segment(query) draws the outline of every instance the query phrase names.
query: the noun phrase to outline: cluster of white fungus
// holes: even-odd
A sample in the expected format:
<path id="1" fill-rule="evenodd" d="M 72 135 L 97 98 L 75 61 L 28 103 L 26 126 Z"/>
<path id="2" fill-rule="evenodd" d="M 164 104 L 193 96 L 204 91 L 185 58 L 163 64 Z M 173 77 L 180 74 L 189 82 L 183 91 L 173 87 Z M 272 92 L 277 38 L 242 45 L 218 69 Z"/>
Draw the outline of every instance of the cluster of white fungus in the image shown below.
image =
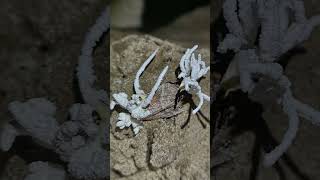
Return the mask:
<path id="1" fill-rule="evenodd" d="M 236 54 L 228 69 L 226 74 L 222 81 L 222 84 L 233 76 L 240 76 L 240 87 L 242 91 L 251 93 L 256 84 L 252 79 L 254 74 L 260 74 L 271 78 L 276 81 L 279 86 L 285 90 L 278 102 L 282 105 L 283 110 L 287 115 L 289 119 L 289 126 L 280 144 L 272 151 L 265 156 L 264 163 L 267 167 L 273 165 L 289 147 L 292 143 L 298 130 L 299 120 L 300 115 L 315 124 L 320 124 L 320 113 L 307 105 L 300 102 L 294 98 L 291 92 L 289 79 L 283 73 L 283 69 L 277 62 L 280 56 L 301 43 L 309 37 L 314 27 L 320 24 L 320 16 L 315 16 L 309 19 L 305 17 L 304 3 L 300 0 L 226 0 L 223 7 L 226 24 L 230 32 L 220 44 L 217 50 L 223 53 L 229 50 L 233 50 Z M 258 34 L 259 36 L 259 42 L 256 46 L 255 41 Z M 261 31 L 259 35 L 259 28 Z"/>
<path id="2" fill-rule="evenodd" d="M 162 81 L 168 69 L 168 65 L 163 69 L 151 91 L 148 95 L 141 89 L 140 82 L 140 77 L 145 70 L 148 65 L 154 58 L 158 50 L 159 49 L 155 50 L 141 66 L 136 74 L 134 81 L 134 88 L 135 94 L 132 95 L 130 100 L 128 100 L 128 95 L 123 92 L 117 93 L 112 96 L 114 100 L 109 104 L 112 111 L 116 104 L 128 111 L 130 114 L 123 112 L 119 113 L 118 120 L 116 126 L 121 129 L 132 126 L 134 133 L 138 134 L 142 126 L 135 122 L 131 120 L 131 117 L 139 121 L 140 120 L 147 117 L 151 115 L 151 112 L 147 108 L 154 96 L 156 92 L 159 88 Z"/>
<path id="3" fill-rule="evenodd" d="M 199 111 L 203 104 L 203 101 L 206 100 L 210 102 L 210 97 L 202 92 L 201 87 L 198 82 L 198 80 L 206 74 L 210 69 L 210 67 L 206 67 L 204 62 L 201 58 L 201 54 L 198 54 L 198 57 L 196 58 L 194 53 L 193 53 L 198 47 L 198 45 L 196 45 L 192 48 L 187 50 L 180 60 L 180 68 L 181 72 L 178 76 L 179 79 L 182 78 L 182 82 L 180 86 L 180 87 L 184 87 L 184 88 L 188 93 L 192 94 L 196 94 L 199 98 L 200 102 L 196 109 L 193 110 L 192 113 L 195 114 Z"/>

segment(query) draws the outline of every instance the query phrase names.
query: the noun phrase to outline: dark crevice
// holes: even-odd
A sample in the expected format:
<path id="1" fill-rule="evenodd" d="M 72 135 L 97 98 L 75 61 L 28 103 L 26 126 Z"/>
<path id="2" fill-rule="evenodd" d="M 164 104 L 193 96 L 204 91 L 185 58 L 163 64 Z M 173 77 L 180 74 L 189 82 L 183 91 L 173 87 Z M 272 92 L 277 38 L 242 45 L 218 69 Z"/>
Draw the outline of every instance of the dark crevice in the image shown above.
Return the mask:
<path id="1" fill-rule="evenodd" d="M 27 136 L 18 136 L 14 142 L 9 152 L 10 154 L 14 154 L 19 156 L 20 157 L 28 163 L 28 164 L 37 161 L 42 161 L 46 162 L 48 161 L 53 163 L 66 165 L 66 163 L 61 160 L 59 155 L 53 151 L 37 144 L 34 141 L 31 137 Z"/>

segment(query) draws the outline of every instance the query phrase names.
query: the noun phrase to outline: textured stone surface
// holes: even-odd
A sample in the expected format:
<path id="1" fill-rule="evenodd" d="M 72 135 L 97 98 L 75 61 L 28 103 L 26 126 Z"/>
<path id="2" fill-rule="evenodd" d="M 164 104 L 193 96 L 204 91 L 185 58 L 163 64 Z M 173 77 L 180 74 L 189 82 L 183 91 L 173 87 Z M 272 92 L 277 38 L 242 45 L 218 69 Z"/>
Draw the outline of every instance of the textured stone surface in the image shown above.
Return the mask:
<path id="1" fill-rule="evenodd" d="M 153 135 L 154 133 L 154 137 L 152 145 L 151 150 L 150 164 L 155 168 L 160 168 L 167 165 L 171 163 L 176 159 L 179 152 L 179 143 L 180 145 L 178 134 L 174 131 L 179 131 L 179 127 L 175 127 L 171 124 L 165 124 L 154 130 Z"/>

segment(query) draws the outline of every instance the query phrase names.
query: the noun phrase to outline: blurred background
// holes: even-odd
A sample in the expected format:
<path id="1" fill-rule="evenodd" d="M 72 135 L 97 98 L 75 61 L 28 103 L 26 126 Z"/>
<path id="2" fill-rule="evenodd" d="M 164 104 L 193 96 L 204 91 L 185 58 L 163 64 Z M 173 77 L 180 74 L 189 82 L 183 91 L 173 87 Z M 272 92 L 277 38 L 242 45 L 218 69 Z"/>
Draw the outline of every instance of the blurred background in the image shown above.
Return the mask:
<path id="1" fill-rule="evenodd" d="M 56 119 L 61 123 L 68 119 L 68 109 L 74 102 L 80 102 L 78 88 L 76 85 L 75 70 L 83 41 L 86 33 L 94 23 L 96 19 L 105 8 L 109 0 L 87 0 L 71 1 L 49 0 L 35 0 L 28 2 L 24 2 L 17 0 L 1 0 L 0 3 L 0 114 L 0 130 L 6 122 L 14 119 L 8 108 L 8 104 L 13 101 L 25 101 L 31 98 L 44 97 L 55 103 L 57 107 Z M 50 161 L 65 165 L 58 158 L 56 154 L 38 145 L 29 137 L 19 137 L 15 142 L 10 150 L 6 152 L 0 151 L 0 180 L 22 180 L 28 172 L 28 163 L 35 161 Z M 109 39 L 108 33 L 103 39 L 99 46 L 96 50 L 94 60 L 99 86 L 105 89 L 107 78 L 105 71 L 107 62 L 109 57 Z"/>
<path id="2" fill-rule="evenodd" d="M 152 0 L 111 0 L 111 22 L 112 26 L 111 37 L 111 41 L 118 39 L 128 34 L 149 34 L 157 37 L 161 39 L 176 43 L 185 47 L 189 47 L 198 44 L 203 48 L 209 48 L 210 42 L 210 0 L 191 0 L 193 1 L 177 0 L 173 1 L 169 0 L 156 1 Z"/>
<path id="3" fill-rule="evenodd" d="M 319 152 L 320 148 L 319 137 L 319 126 L 315 126 L 302 118 L 298 134 L 294 142 L 286 153 L 279 162 L 272 167 L 263 167 L 261 164 L 261 148 L 259 145 L 263 143 L 253 131 L 247 131 L 253 127 L 259 127 L 257 132 L 262 132 L 260 127 L 266 126 L 270 129 L 270 133 L 279 143 L 288 127 L 288 119 L 280 107 L 272 106 L 270 108 L 264 107 L 263 110 L 259 109 L 260 104 L 249 104 L 247 99 L 239 93 L 229 97 L 233 101 L 239 103 L 238 108 L 235 112 L 245 118 L 239 118 L 238 124 L 245 130 L 239 135 L 231 136 L 226 133 L 211 139 L 215 140 L 211 147 L 211 178 L 215 180 L 268 180 L 272 179 L 283 180 L 314 180 L 319 179 L 320 175 L 319 166 L 320 159 Z M 312 106 L 318 110 L 320 109 L 319 83 L 320 75 L 319 47 L 320 39 L 320 27 L 316 27 L 313 31 L 309 39 L 294 49 L 284 57 L 288 63 L 285 69 L 285 73 L 292 83 L 292 91 L 295 97 L 301 101 Z M 218 54 L 217 49 L 219 43 L 228 31 L 225 24 L 225 20 L 222 13 L 222 6 L 223 0 L 211 0 L 211 61 L 216 64 L 210 69 L 220 76 L 224 73 L 230 62 L 234 57 L 234 53 Z M 314 0 L 303 0 L 307 18 L 319 14 L 320 14 L 320 1 Z M 214 102 L 211 108 L 215 111 L 210 115 L 213 117 L 211 122 L 215 122 L 220 118 L 213 113 L 224 113 L 219 107 L 219 102 Z M 260 121 L 256 124 L 252 120 L 257 117 L 261 118 L 265 120 L 265 124 Z M 233 113 L 234 109 L 225 111 L 228 116 Z M 235 154 L 234 158 L 230 158 L 229 154 Z M 217 166 L 215 162 L 223 162 Z M 230 106 L 230 101 L 224 104 Z M 211 84 L 214 84 L 213 79 L 211 79 Z M 211 131 L 215 127 L 211 125 Z M 226 121 L 230 124 L 231 121 Z M 220 159 L 226 160 L 224 162 Z"/>

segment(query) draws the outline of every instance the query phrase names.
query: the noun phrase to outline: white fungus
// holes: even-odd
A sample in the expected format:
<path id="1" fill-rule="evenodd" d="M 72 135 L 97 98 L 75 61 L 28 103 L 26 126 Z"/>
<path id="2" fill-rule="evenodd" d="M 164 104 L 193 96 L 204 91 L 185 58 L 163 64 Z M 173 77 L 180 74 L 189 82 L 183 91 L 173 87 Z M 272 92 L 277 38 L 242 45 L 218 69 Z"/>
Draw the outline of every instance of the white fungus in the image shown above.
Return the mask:
<path id="1" fill-rule="evenodd" d="M 109 108 L 113 109 L 115 105 L 118 105 L 129 112 L 129 114 L 123 112 L 119 113 L 118 120 L 115 126 L 121 129 L 132 126 L 135 136 L 139 132 L 142 126 L 132 121 L 131 117 L 139 121 L 140 120 L 147 117 L 151 115 L 151 112 L 147 108 L 154 96 L 156 92 L 159 88 L 162 81 L 165 75 L 168 70 L 168 65 L 163 69 L 156 82 L 147 97 L 145 93 L 141 88 L 140 83 L 140 77 L 145 70 L 148 65 L 154 58 L 158 50 L 157 48 L 147 59 L 140 67 L 136 74 L 134 81 L 134 89 L 135 91 L 130 100 L 128 100 L 128 96 L 126 93 L 122 92 L 114 94 L 112 96 L 114 100 L 110 102 L 113 105 Z"/>
<path id="2" fill-rule="evenodd" d="M 103 13 L 97 20 L 95 24 L 86 35 L 84 44 L 82 48 L 77 69 L 77 74 L 80 90 L 86 104 L 75 104 L 69 109 L 70 121 L 64 121 L 60 126 L 54 117 L 56 109 L 54 104 L 44 98 L 34 98 L 24 102 L 13 101 L 9 105 L 9 111 L 13 114 L 15 122 L 5 125 L 0 135 L 0 148 L 5 151 L 9 150 L 16 136 L 21 135 L 26 135 L 30 136 L 39 144 L 59 154 L 62 161 L 66 162 L 68 166 L 68 177 L 63 169 L 57 168 L 52 166 L 46 162 L 34 162 L 29 165 L 29 173 L 25 178 L 26 180 L 41 179 L 52 179 L 63 180 L 72 177 L 79 179 L 105 179 L 108 175 L 108 168 L 107 151 L 103 146 L 107 142 L 106 137 L 100 137 L 107 135 L 104 126 L 105 122 L 96 122 L 93 116 L 93 112 L 98 108 L 102 101 L 107 101 L 107 95 L 105 91 L 93 89 L 93 85 L 95 80 L 92 61 L 92 54 L 97 42 L 109 28 L 108 6 Z"/>
<path id="3" fill-rule="evenodd" d="M 180 87 L 184 87 L 184 88 L 188 93 L 197 95 L 200 101 L 197 107 L 197 108 L 192 111 L 193 114 L 197 113 L 203 105 L 203 101 L 205 100 L 210 102 L 210 97 L 202 92 L 200 84 L 199 85 L 198 80 L 206 74 L 210 69 L 210 67 L 206 67 L 204 62 L 201 58 L 201 54 L 198 54 L 198 58 L 196 58 L 194 53 L 193 53 L 198 47 L 198 45 L 196 45 L 192 48 L 187 50 L 180 60 L 180 68 L 181 72 L 178 76 L 179 79 L 182 78 L 182 81 Z"/>
<path id="4" fill-rule="evenodd" d="M 92 58 L 93 51 L 97 44 L 97 43 L 105 32 L 109 29 L 109 8 L 107 7 L 100 17 L 96 21 L 96 22 L 89 31 L 86 35 L 81 51 L 81 54 L 78 61 L 77 73 L 80 90 L 85 102 L 95 107 L 99 105 L 102 102 L 100 101 L 107 102 L 108 97 L 107 94 L 104 90 L 97 90 L 92 87 L 96 78 L 94 74 Z"/>
<path id="5" fill-rule="evenodd" d="M 309 38 L 314 27 L 320 24 L 320 16 L 315 16 L 308 19 L 305 17 L 305 13 L 303 1 L 299 0 L 274 0 L 270 1 L 262 0 L 226 0 L 223 7 L 226 24 L 230 32 L 220 44 L 217 50 L 223 53 L 230 49 L 237 53 L 229 66 L 230 70 L 228 68 L 225 80 L 231 77 L 230 72 L 234 75 L 238 73 L 240 77 L 240 87 L 242 91 L 250 93 L 256 84 L 252 79 L 252 74 L 261 74 L 270 77 L 277 82 L 280 87 L 286 89 L 279 101 L 281 104 L 284 112 L 288 115 L 289 121 L 289 126 L 280 144 L 272 151 L 265 156 L 264 165 L 269 166 L 273 165 L 289 147 L 292 143 L 298 131 L 299 119 L 299 115 L 309 120 L 314 124 L 319 125 L 320 113 L 307 105 L 300 102 L 293 97 L 290 87 L 290 82 L 284 74 L 282 68 L 277 62 L 280 56 Z M 256 45 L 255 40 L 260 30 L 259 43 Z M 237 3 L 239 8 L 237 11 Z M 293 18 L 289 17 L 293 14 Z"/>

